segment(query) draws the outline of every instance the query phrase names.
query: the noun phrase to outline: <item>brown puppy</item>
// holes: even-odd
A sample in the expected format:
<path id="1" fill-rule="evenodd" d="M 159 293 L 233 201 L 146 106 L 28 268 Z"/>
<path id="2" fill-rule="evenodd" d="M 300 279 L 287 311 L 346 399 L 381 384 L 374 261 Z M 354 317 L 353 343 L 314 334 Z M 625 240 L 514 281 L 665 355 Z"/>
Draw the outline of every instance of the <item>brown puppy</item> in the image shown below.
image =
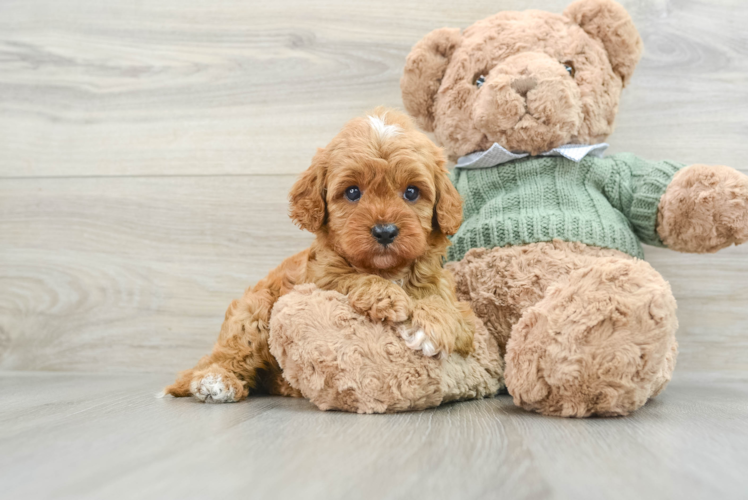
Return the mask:
<path id="1" fill-rule="evenodd" d="M 289 258 L 229 307 L 213 352 L 200 360 L 195 368 L 180 373 L 176 382 L 165 389 L 165 393 L 180 397 L 192 395 L 204 402 L 232 402 L 244 399 L 253 388 L 275 394 L 297 396 L 301 395 L 283 379 L 278 365 L 268 349 L 269 322 L 272 308 L 278 298 L 300 283 L 315 283 L 319 288 L 346 293 L 353 308 L 377 321 L 405 322 L 404 336 L 408 346 L 430 356 L 455 352 L 465 355 L 472 349 L 475 320 L 468 305 L 457 301 L 452 276 L 441 267 L 448 243 L 447 235 L 457 232 L 462 216 L 461 199 L 449 180 L 441 151 L 424 135 L 416 130 L 408 117 L 398 112 L 377 108 L 370 115 L 350 121 L 326 148 L 318 150 L 310 166 L 298 179 L 290 193 L 290 216 L 299 226 L 317 235 L 310 248 Z"/>

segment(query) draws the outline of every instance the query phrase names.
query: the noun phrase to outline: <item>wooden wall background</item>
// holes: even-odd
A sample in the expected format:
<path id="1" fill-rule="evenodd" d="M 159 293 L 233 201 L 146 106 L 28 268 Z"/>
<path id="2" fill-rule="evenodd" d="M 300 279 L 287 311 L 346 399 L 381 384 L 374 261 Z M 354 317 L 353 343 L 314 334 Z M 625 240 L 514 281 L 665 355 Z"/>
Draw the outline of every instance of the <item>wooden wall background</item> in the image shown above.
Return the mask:
<path id="1" fill-rule="evenodd" d="M 398 81 L 409 47 L 430 30 L 444 26 L 464 27 L 502 9 L 536 8 L 561 12 L 566 0 L 379 1 L 323 0 L 238 1 L 234 0 L 175 0 L 111 2 L 92 0 L 4 0 L 0 5 L 0 370 L 172 371 L 187 367 L 211 347 L 228 302 L 288 255 L 306 246 L 311 236 L 296 229 L 286 217 L 286 194 L 296 174 L 305 169 L 317 146 L 323 146 L 349 118 L 377 105 L 401 106 Z M 630 150 L 644 157 L 727 164 L 748 171 L 748 4 L 741 0 L 624 0 L 645 39 L 646 54 L 622 102 L 616 133 L 611 138 L 612 152 Z M 647 257 L 671 283 L 680 306 L 680 370 L 748 370 L 748 246 L 702 257 L 647 248 Z"/>

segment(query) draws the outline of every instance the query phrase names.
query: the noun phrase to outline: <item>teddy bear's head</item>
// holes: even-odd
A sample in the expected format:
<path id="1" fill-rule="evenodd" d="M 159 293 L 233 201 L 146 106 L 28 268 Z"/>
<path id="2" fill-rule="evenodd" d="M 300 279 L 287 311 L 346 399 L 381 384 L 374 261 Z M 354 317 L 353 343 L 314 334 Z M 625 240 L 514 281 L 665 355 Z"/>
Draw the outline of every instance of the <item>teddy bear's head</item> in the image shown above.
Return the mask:
<path id="1" fill-rule="evenodd" d="M 424 130 L 433 132 L 452 158 L 487 149 L 495 142 L 511 151 L 523 151 L 535 155 L 565 144 L 593 144 L 601 142 L 611 133 L 621 91 L 631 76 L 641 54 L 642 41 L 630 17 L 623 7 L 611 0 L 580 0 L 571 4 L 562 15 L 541 11 L 503 12 L 480 21 L 460 33 L 459 29 L 442 28 L 431 32 L 415 45 L 407 59 L 401 86 L 404 106 Z"/>

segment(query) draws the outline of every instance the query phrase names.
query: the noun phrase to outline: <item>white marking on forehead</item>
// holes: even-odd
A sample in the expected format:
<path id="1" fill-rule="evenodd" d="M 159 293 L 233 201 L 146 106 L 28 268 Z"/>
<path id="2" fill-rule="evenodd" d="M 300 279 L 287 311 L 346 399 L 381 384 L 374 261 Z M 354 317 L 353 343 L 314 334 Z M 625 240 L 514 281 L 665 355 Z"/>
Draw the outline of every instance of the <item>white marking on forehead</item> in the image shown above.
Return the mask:
<path id="1" fill-rule="evenodd" d="M 400 134 L 401 129 L 398 125 L 394 124 L 388 124 L 384 121 L 385 115 L 381 116 L 373 116 L 369 115 L 368 118 L 372 129 L 376 132 L 380 139 L 384 139 L 396 136 Z"/>

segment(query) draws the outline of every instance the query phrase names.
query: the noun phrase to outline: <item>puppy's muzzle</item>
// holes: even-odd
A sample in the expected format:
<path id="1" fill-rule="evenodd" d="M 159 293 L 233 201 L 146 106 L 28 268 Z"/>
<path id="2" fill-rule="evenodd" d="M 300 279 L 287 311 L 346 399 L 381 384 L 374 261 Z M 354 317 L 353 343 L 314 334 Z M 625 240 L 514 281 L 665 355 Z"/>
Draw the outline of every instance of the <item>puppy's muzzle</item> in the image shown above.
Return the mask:
<path id="1" fill-rule="evenodd" d="M 371 233 L 372 235 L 381 245 L 386 246 L 392 243 L 399 233 L 397 226 L 393 224 L 378 224 L 372 228 Z"/>

